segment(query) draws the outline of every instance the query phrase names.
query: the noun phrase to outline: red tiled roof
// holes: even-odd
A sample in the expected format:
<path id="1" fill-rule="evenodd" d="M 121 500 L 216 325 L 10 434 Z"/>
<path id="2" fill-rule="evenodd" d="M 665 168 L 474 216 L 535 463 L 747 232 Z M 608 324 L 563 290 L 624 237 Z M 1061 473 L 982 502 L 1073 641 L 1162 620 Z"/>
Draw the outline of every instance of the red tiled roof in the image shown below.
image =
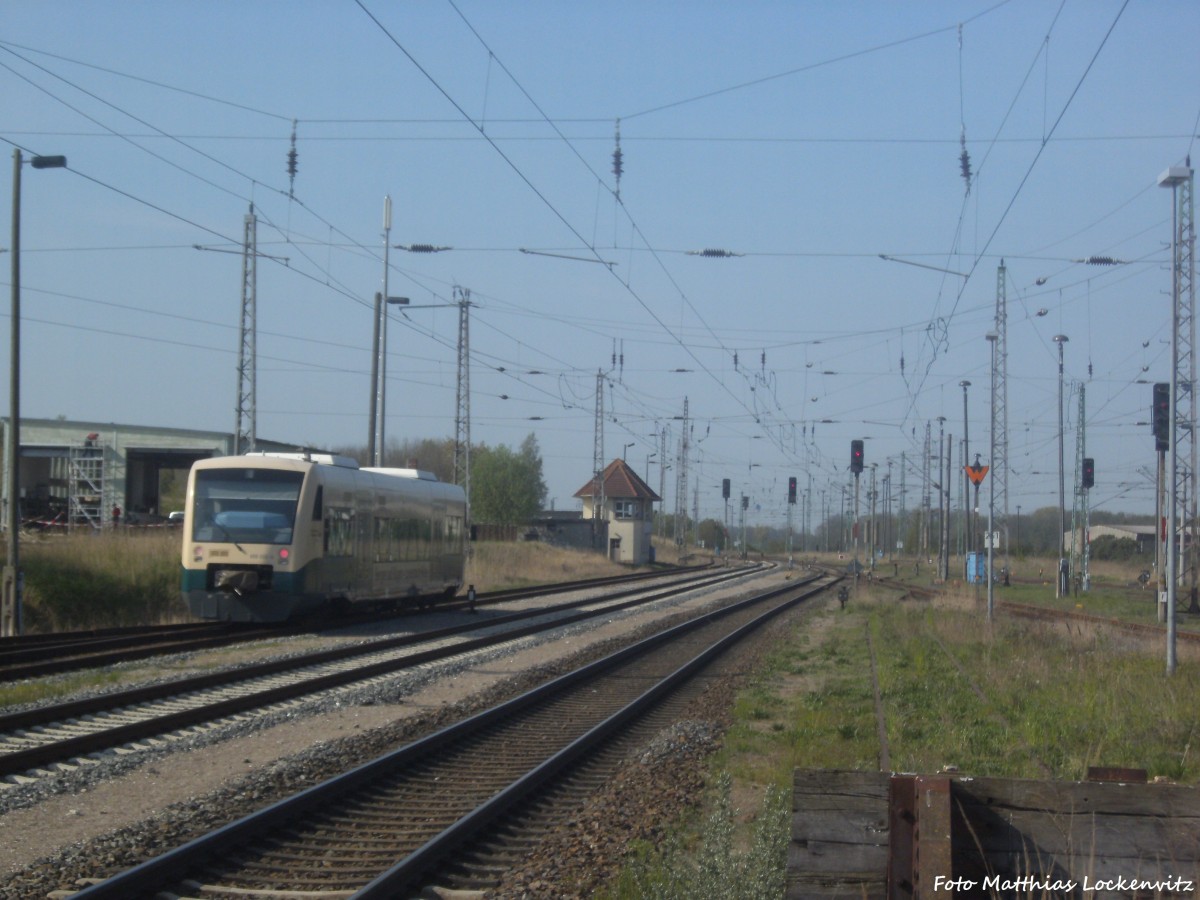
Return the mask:
<path id="1" fill-rule="evenodd" d="M 631 467 L 623 459 L 615 459 L 607 466 L 602 474 L 603 482 L 603 495 L 607 498 L 648 500 L 652 502 L 661 502 L 661 499 Z M 573 496 L 583 498 L 592 498 L 595 488 L 595 479 L 589 479 Z"/>

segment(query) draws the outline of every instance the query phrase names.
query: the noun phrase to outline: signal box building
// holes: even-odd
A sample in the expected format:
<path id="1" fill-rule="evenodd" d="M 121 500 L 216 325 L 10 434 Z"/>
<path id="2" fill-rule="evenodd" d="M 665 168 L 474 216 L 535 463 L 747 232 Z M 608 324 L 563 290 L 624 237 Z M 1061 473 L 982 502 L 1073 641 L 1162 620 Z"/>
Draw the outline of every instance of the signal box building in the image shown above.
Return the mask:
<path id="1" fill-rule="evenodd" d="M 173 509 L 164 508 L 166 503 L 182 502 L 183 486 L 192 465 L 196 460 L 232 454 L 234 436 L 228 433 L 109 423 L 21 418 L 19 434 L 19 468 L 20 520 L 25 527 L 63 529 L 166 524 Z M 10 417 L 0 419 L 4 451 L 0 508 L 6 524 L 10 476 L 9 437 Z M 255 448 L 270 451 L 296 451 L 295 445 L 258 440 Z"/>
<path id="2" fill-rule="evenodd" d="M 598 478 L 591 479 L 573 495 L 583 502 L 582 518 L 586 520 L 595 518 L 607 523 L 607 556 L 614 561 L 634 565 L 653 562 L 651 539 L 653 524 L 653 504 L 662 500 L 623 459 L 616 459 L 607 466 Z"/>

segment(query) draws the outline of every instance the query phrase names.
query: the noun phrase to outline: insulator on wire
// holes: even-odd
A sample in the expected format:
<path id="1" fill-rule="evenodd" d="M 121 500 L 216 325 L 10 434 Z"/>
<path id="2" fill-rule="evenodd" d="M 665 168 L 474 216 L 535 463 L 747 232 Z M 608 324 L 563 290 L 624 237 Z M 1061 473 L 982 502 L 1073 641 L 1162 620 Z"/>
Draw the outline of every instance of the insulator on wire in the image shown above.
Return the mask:
<path id="1" fill-rule="evenodd" d="M 292 124 L 291 141 L 291 145 L 287 155 L 287 172 L 289 176 L 289 198 L 294 198 L 294 180 L 298 170 L 298 153 L 296 149 L 296 132 L 297 120 L 294 119 Z"/>
<path id="2" fill-rule="evenodd" d="M 687 255 L 692 255 L 713 258 L 727 258 L 744 256 L 744 254 L 719 248 L 707 248 L 700 250 L 693 250 L 685 251 Z"/>
<path id="3" fill-rule="evenodd" d="M 615 134 L 615 147 L 612 156 L 612 170 L 615 180 L 615 197 L 619 202 L 620 196 L 620 183 L 623 172 L 623 153 L 620 146 L 620 118 L 616 119 Z"/>
<path id="4" fill-rule="evenodd" d="M 437 246 L 429 244 L 411 244 L 409 245 L 395 245 L 396 249 L 401 249 L 415 253 L 435 253 L 453 249 L 452 247 L 446 246 Z"/>

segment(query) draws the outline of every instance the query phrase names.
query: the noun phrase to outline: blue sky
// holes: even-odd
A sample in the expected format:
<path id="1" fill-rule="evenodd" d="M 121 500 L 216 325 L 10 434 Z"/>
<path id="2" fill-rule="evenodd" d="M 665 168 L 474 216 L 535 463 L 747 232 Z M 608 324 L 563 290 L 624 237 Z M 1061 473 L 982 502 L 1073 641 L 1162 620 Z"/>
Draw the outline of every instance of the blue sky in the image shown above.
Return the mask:
<path id="1" fill-rule="evenodd" d="M 988 462 L 991 331 L 1002 258 L 1008 304 L 1009 512 L 1058 504 L 1057 333 L 1065 344 L 1067 494 L 1070 503 L 1082 384 L 1086 392 L 1086 454 L 1097 459 L 1092 508 L 1152 512 L 1153 440 L 1146 425 L 1152 382 L 1169 380 L 1171 195 L 1155 181 L 1191 153 L 1200 109 L 1200 4 L 1171 0 L 797 3 L 536 2 L 0 2 L 0 137 L 26 154 L 66 154 L 70 171 L 24 169 L 22 194 L 23 415 L 230 431 L 234 423 L 243 218 L 252 202 L 260 217 L 258 286 L 258 435 L 321 446 L 367 443 L 372 295 L 383 285 L 382 198 L 393 197 L 392 244 L 453 246 L 439 255 L 391 250 L 388 290 L 424 307 L 451 303 L 456 286 L 471 290 L 472 439 L 511 447 L 536 434 L 554 506 L 567 510 L 592 469 L 597 373 L 605 373 L 605 457 L 625 456 L 657 489 L 663 428 L 673 467 L 687 401 L 701 517 L 722 517 L 721 478 L 752 498 L 755 522 L 783 523 L 788 476 L 836 509 L 855 437 L 900 499 L 902 458 L 907 508 L 918 506 L 926 424 L 962 439 L 964 379 L 970 454 Z M 418 308 L 390 324 L 387 434 L 392 438 L 454 436 L 457 311 Z M 618 119 L 624 171 L 618 189 L 611 168 Z M 285 171 L 294 119 L 299 164 L 293 184 Z M 1074 263 L 1095 255 L 1123 261 L 1114 267 Z M 972 176 L 968 192 L 960 160 L 964 139 Z M 675 468 L 667 472 L 668 509 L 674 505 Z"/>

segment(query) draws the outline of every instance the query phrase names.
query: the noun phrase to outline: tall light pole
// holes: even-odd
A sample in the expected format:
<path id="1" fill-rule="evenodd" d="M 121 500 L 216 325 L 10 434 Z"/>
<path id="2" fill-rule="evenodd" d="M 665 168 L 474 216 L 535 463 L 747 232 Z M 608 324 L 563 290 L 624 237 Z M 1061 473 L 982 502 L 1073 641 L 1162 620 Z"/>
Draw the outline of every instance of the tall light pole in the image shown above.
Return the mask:
<path id="1" fill-rule="evenodd" d="M 0 601 L 0 636 L 14 636 L 22 633 L 22 582 L 19 556 L 20 450 L 20 201 L 23 158 L 21 151 L 15 148 L 13 154 L 12 225 L 11 248 L 10 373 L 10 415 L 6 449 L 8 461 L 6 524 L 7 530 L 7 556 L 2 578 L 2 597 Z M 29 161 L 34 169 L 66 167 L 66 156 L 32 156 Z"/>
<path id="2" fill-rule="evenodd" d="M 1062 598 L 1069 594 L 1068 574 L 1066 568 L 1064 540 L 1065 528 L 1064 438 L 1063 399 L 1064 345 L 1069 340 L 1067 336 L 1058 334 L 1051 339 L 1058 344 L 1059 353 L 1058 370 L 1058 445 L 1059 487 L 1058 494 L 1059 504 L 1057 525 L 1058 531 L 1057 541 L 1059 552 L 1058 570 L 1056 577 L 1056 598 Z"/>

